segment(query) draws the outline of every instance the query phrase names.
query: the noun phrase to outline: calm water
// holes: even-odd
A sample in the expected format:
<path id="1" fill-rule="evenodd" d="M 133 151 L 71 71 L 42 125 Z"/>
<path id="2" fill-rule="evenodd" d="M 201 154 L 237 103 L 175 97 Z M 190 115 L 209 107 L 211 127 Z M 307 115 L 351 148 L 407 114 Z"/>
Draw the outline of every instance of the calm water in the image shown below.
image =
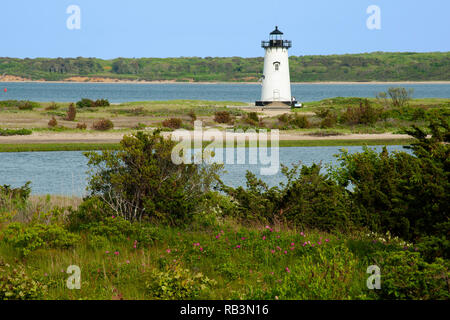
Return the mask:
<path id="1" fill-rule="evenodd" d="M 32 181 L 31 185 L 33 194 L 84 195 L 88 179 L 87 170 L 87 162 L 82 152 L 73 152 L 63 151 L 61 152 L 35 152 L 13 153 L 0 153 L 0 185 L 7 184 L 16 187 L 23 185 L 28 181 Z M 299 147 L 279 148 L 280 162 L 288 166 L 299 161 L 308 165 L 319 162 L 336 164 L 336 159 L 333 155 L 338 154 L 340 149 L 344 148 L 352 152 L 360 152 L 363 147 L 350 146 L 348 147 Z M 273 176 L 260 176 L 258 165 L 235 165 L 225 165 L 226 172 L 222 177 L 223 181 L 228 185 L 234 186 L 245 185 L 245 176 L 246 170 L 252 171 L 270 186 L 274 186 L 283 180 L 281 173 Z M 388 151 L 401 150 L 406 150 L 401 146 L 388 146 Z M 371 147 L 379 151 L 382 147 Z"/>
<path id="2" fill-rule="evenodd" d="M 88 98 L 94 99 L 105 98 L 114 103 L 133 101 L 186 99 L 202 100 L 253 102 L 260 99 L 261 89 L 260 84 L 184 84 L 180 83 L 172 84 L 133 84 L 115 83 L 111 84 L 101 83 L 32 83 L 18 82 L 16 83 L 0 83 L 0 100 L 14 99 L 19 100 L 68 102 Z M 374 97 L 377 93 L 384 91 L 393 86 L 399 86 L 414 89 L 413 98 L 450 98 L 450 84 L 330 84 L 292 84 L 292 93 L 300 102 L 315 101 L 335 97 Z M 5 87 L 8 92 L 3 92 Z"/>

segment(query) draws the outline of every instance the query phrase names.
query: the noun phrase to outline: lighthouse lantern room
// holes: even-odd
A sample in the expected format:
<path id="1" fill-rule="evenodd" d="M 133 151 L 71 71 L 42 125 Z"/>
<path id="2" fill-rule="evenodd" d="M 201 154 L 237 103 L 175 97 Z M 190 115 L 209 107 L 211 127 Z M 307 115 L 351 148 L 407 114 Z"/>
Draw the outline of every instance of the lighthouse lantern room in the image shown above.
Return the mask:
<path id="1" fill-rule="evenodd" d="M 288 49 L 292 46 L 292 42 L 287 40 L 283 40 L 283 33 L 276 26 L 274 31 L 270 32 L 270 41 L 262 41 L 261 46 L 265 49 L 264 68 L 262 79 L 262 91 L 261 100 L 255 102 L 256 106 L 264 106 L 277 103 L 287 105 L 295 105 L 296 101 L 291 96 L 290 77 L 288 55 Z"/>

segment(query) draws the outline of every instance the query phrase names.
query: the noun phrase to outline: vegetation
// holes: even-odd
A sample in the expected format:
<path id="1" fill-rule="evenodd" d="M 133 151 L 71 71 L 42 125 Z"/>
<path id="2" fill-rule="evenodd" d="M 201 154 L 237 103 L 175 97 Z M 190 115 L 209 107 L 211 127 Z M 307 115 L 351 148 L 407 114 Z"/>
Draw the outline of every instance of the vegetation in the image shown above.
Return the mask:
<path id="1" fill-rule="evenodd" d="M 111 60 L 104 60 L 93 58 L 80 58 L 38 58 L 34 59 L 0 58 L 0 74 L 5 74 L 19 76 L 35 80 L 42 79 L 53 81 L 66 79 L 73 76 L 94 77 L 102 77 L 127 80 L 145 80 L 150 81 L 159 80 L 194 81 L 258 81 L 263 71 L 263 57 L 253 58 L 229 57 L 207 57 L 203 58 L 195 57 L 169 58 L 119 58 Z M 393 53 L 375 52 L 373 53 L 316 56 L 290 56 L 289 61 L 292 81 L 302 82 L 319 81 L 415 81 L 450 80 L 450 54 L 446 52 L 418 53 L 409 52 L 401 53 Z"/>
<path id="2" fill-rule="evenodd" d="M 114 125 L 112 121 L 108 119 L 101 119 L 93 122 L 92 128 L 95 130 L 102 131 L 106 131 L 114 128 Z"/>
<path id="3" fill-rule="evenodd" d="M 118 150 L 86 153 L 92 170 L 89 185 L 90 194 L 76 207 L 29 207 L 29 186 L 13 189 L 7 186 L 0 188 L 0 263 L 0 298 L 7 299 L 344 299 L 450 299 L 449 272 L 448 209 L 450 133 L 447 117 L 430 123 L 431 139 L 418 126 L 407 131 L 417 139 L 411 146 L 412 154 L 401 152 L 388 154 L 386 150 L 379 153 L 366 149 L 361 153 L 349 154 L 344 151 L 339 156 L 340 166 L 323 167 L 319 165 L 283 167 L 286 182 L 271 188 L 247 172 L 247 187 L 232 188 L 223 184 L 217 174 L 221 167 L 196 164 L 173 165 L 171 154 L 174 142 L 162 138 L 158 132 L 151 134 L 139 132 L 123 139 Z M 81 290 L 70 290 L 65 286 L 68 265 L 80 265 L 82 272 Z M 381 289 L 369 290 L 366 285 L 367 267 L 376 264 L 381 270 Z"/>
<path id="4" fill-rule="evenodd" d="M 31 135 L 32 133 L 32 131 L 27 129 L 1 129 L 0 127 L 0 136 L 6 136 L 23 135 Z"/>

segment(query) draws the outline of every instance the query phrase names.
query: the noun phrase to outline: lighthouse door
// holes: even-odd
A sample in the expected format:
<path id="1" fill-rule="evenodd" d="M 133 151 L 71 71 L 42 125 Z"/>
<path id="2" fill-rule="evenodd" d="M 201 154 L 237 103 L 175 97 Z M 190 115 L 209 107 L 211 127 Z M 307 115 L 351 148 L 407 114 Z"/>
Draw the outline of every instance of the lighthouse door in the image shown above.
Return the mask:
<path id="1" fill-rule="evenodd" d="M 280 93 L 278 89 L 274 89 L 273 92 L 273 100 L 275 101 L 279 101 L 280 99 Z"/>

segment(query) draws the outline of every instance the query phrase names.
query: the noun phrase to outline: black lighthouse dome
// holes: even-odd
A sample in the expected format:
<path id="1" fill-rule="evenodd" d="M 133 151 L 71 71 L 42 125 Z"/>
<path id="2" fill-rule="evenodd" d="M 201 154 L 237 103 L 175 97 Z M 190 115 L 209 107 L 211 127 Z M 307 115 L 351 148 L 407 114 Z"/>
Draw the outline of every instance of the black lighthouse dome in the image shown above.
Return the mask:
<path id="1" fill-rule="evenodd" d="M 270 40 L 268 41 L 262 41 L 261 47 L 265 48 L 289 48 L 292 46 L 292 42 L 288 40 L 284 40 L 282 39 L 283 33 L 278 28 L 278 26 L 275 26 L 275 30 L 273 30 L 270 34 Z"/>

